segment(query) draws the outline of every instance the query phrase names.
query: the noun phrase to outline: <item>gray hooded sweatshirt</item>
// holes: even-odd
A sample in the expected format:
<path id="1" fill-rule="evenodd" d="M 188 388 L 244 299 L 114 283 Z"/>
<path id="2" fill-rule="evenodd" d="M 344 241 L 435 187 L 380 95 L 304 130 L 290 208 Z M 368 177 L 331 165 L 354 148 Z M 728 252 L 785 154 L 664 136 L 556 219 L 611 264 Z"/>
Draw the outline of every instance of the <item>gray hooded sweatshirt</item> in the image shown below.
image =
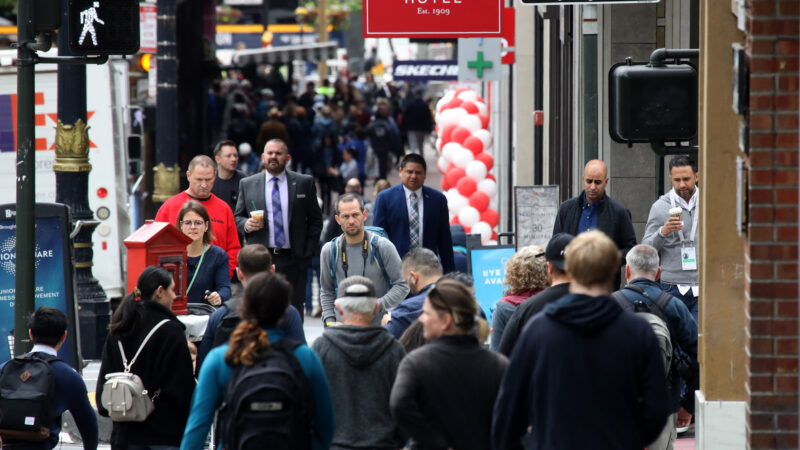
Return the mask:
<path id="1" fill-rule="evenodd" d="M 327 328 L 321 337 L 315 340 L 312 347 L 322 361 L 330 386 L 335 415 L 336 428 L 332 448 L 395 449 L 402 447 L 404 441 L 400 435 L 389 408 L 389 398 L 400 362 L 405 355 L 404 349 L 384 327 L 364 327 L 343 325 Z"/>
<path id="2" fill-rule="evenodd" d="M 698 285 L 698 270 L 682 270 L 681 257 L 681 243 L 680 236 L 682 232 L 686 241 L 694 241 L 695 250 L 699 253 L 699 247 L 697 242 L 699 234 L 699 226 L 696 234 L 693 238 L 689 236 L 693 227 L 694 220 L 698 217 L 698 207 L 696 206 L 690 211 L 682 206 L 683 214 L 683 230 L 670 233 L 667 237 L 662 236 L 660 230 L 668 219 L 671 206 L 670 196 L 672 191 L 669 191 L 658 199 L 652 206 L 648 218 L 642 244 L 650 245 L 659 251 L 662 271 L 661 280 L 668 283 L 684 285 Z M 676 201 L 676 207 L 680 203 Z"/>

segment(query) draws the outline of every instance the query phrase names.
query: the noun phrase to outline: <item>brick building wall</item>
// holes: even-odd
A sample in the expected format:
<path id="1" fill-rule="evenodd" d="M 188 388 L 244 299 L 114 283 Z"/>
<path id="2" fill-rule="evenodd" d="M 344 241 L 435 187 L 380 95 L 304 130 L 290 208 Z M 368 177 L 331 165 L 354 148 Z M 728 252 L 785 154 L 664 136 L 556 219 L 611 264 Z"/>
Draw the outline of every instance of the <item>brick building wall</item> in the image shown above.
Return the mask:
<path id="1" fill-rule="evenodd" d="M 799 448 L 798 434 L 798 283 L 798 113 L 800 94 L 798 90 L 800 21 L 800 2 L 796 0 L 747 0 L 746 45 L 750 66 L 750 152 L 748 162 L 749 197 L 748 214 L 748 233 L 745 251 L 746 257 L 747 405 L 747 439 L 749 448 Z"/>

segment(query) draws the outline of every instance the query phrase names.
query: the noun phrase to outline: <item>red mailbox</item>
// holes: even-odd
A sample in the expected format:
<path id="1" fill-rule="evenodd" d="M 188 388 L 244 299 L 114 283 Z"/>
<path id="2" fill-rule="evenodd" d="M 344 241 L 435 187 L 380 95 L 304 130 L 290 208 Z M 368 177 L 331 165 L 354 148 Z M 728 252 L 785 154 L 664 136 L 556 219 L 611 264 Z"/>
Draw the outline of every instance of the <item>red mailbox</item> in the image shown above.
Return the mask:
<path id="1" fill-rule="evenodd" d="M 169 271 L 174 279 L 176 297 L 171 308 L 176 315 L 187 314 L 186 280 L 187 246 L 192 240 L 172 224 L 165 222 L 155 222 L 148 219 L 145 224 L 123 241 L 128 250 L 127 292 L 131 292 L 135 288 L 138 277 L 147 266 L 158 265 Z"/>

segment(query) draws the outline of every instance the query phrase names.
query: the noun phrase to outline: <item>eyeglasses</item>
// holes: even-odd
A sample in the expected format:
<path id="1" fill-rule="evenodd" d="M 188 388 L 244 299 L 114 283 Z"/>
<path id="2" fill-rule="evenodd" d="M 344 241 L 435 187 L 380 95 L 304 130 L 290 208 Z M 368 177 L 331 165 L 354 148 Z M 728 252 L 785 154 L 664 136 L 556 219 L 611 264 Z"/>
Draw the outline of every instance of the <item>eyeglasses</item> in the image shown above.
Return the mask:
<path id="1" fill-rule="evenodd" d="M 198 227 L 202 227 L 205 223 L 204 221 L 200 220 L 190 221 L 192 220 L 187 220 L 182 222 L 182 225 L 186 227 L 193 227 L 191 226 Z"/>

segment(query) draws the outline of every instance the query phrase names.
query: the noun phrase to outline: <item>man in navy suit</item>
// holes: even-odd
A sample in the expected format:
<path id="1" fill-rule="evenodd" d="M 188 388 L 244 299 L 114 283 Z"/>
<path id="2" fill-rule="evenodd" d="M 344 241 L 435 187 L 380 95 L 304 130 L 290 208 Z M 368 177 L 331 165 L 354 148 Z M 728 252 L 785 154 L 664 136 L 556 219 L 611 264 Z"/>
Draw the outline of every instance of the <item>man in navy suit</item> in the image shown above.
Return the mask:
<path id="1" fill-rule="evenodd" d="M 417 154 L 408 154 L 401 160 L 399 174 L 402 184 L 382 191 L 376 199 L 373 225 L 383 228 L 396 248 L 401 258 L 411 249 L 419 247 L 428 248 L 438 255 L 445 273 L 454 271 L 454 259 L 449 225 L 448 206 L 445 196 L 436 190 L 423 185 L 426 177 L 426 163 L 423 157 Z"/>

